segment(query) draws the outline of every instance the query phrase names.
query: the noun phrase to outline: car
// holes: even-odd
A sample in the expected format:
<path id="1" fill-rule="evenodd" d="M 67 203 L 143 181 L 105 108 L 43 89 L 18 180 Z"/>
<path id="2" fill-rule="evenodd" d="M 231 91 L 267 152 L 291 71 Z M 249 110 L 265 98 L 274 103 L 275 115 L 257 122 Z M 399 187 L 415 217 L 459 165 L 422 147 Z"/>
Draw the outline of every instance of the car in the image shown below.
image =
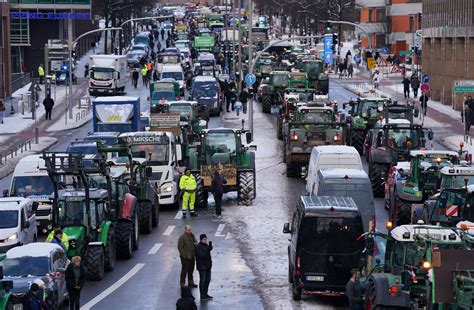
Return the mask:
<path id="1" fill-rule="evenodd" d="M 143 44 L 136 44 L 131 46 L 129 51 L 131 52 L 138 51 L 145 54 L 147 57 L 149 53 L 149 47 Z"/>
<path id="2" fill-rule="evenodd" d="M 13 281 L 13 288 L 11 291 L 14 301 L 19 301 L 28 291 L 31 283 L 41 284 L 44 291 L 44 296 L 49 309 L 59 309 L 59 305 L 66 302 L 68 298 L 68 293 L 66 288 L 65 271 L 69 263 L 69 261 L 62 247 L 56 244 L 39 242 L 21 246 L 9 250 L 3 257 L 0 264 L 3 267 L 4 279 Z"/>
<path id="3" fill-rule="evenodd" d="M 163 29 L 168 30 L 174 29 L 173 28 L 173 24 L 169 21 L 165 21 L 163 24 Z"/>
<path id="4" fill-rule="evenodd" d="M 5 197 L 0 199 L 0 252 L 5 252 L 14 247 L 34 242 L 37 240 L 38 233 L 37 228 L 37 224 L 35 212 L 39 204 L 27 198 L 19 197 Z M 44 185 L 38 183 L 30 186 L 27 190 L 32 192 L 36 190 L 34 187 L 40 187 Z"/>
<path id="5" fill-rule="evenodd" d="M 184 74 L 183 69 L 181 65 L 173 64 L 167 64 L 163 65 L 161 73 L 160 80 L 167 78 L 172 78 L 178 81 L 180 90 L 180 95 L 184 97 Z"/>
<path id="6" fill-rule="evenodd" d="M 140 60 L 144 57 L 146 57 L 146 53 L 144 51 L 140 50 L 137 50 L 133 51 L 129 51 L 127 54 L 127 63 L 129 67 L 131 67 L 135 68 L 140 67 Z"/>
<path id="7" fill-rule="evenodd" d="M 164 53 L 173 53 L 180 54 L 180 49 L 177 47 L 169 47 L 165 49 Z"/>
<path id="8" fill-rule="evenodd" d="M 80 153 L 84 155 L 99 155 L 97 141 L 89 141 L 80 140 L 72 142 L 71 143 L 66 149 L 66 153 Z"/>
<path id="9" fill-rule="evenodd" d="M 117 145 L 118 143 L 118 136 L 121 134 L 118 132 L 90 132 L 92 133 L 88 133 L 86 137 L 84 137 L 84 141 L 87 142 L 95 142 L 99 141 L 106 145 L 111 146 Z"/>

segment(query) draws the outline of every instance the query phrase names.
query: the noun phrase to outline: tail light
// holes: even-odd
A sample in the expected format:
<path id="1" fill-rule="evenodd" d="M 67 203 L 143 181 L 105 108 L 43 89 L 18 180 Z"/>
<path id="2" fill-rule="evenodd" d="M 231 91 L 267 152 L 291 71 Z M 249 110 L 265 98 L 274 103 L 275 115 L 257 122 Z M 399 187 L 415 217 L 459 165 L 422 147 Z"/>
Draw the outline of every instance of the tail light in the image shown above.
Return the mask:
<path id="1" fill-rule="evenodd" d="M 149 97 L 147 97 L 147 101 L 151 101 L 151 98 Z"/>
<path id="2" fill-rule="evenodd" d="M 393 222 L 389 221 L 387 221 L 386 223 L 386 227 L 389 231 L 390 230 L 393 228 Z"/>
<path id="3" fill-rule="evenodd" d="M 379 150 L 385 152 L 386 151 L 386 147 L 379 147 Z"/>
<path id="4" fill-rule="evenodd" d="M 302 275 L 301 274 L 300 259 L 300 258 L 298 255 L 296 258 L 296 263 L 295 274 L 298 276 Z"/>
<path id="5" fill-rule="evenodd" d="M 334 137 L 334 142 L 339 142 L 341 139 L 339 135 L 337 133 Z"/>
<path id="6" fill-rule="evenodd" d="M 409 141 L 406 142 L 406 147 L 409 148 L 413 147 L 412 146 L 412 143 Z"/>
<path id="7" fill-rule="evenodd" d="M 408 188 L 414 188 L 414 185 L 409 183 L 405 183 L 404 186 Z"/>
<path id="8" fill-rule="evenodd" d="M 396 286 L 390 286 L 389 291 L 391 297 L 392 295 L 392 297 L 396 295 L 398 291 L 398 287 Z"/>
<path id="9" fill-rule="evenodd" d="M 425 261 L 422 263 L 422 267 L 426 270 L 430 269 L 431 267 L 431 263 L 427 261 Z"/>
<path id="10" fill-rule="evenodd" d="M 298 135 L 291 135 L 290 140 L 293 141 L 297 141 L 298 139 Z"/>

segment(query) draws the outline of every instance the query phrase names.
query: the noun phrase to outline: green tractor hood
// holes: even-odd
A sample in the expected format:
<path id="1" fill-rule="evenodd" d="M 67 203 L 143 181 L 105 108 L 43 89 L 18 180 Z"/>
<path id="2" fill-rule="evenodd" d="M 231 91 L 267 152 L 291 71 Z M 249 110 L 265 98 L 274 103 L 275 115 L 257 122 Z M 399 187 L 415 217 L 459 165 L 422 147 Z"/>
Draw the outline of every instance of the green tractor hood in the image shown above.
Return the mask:
<path id="1" fill-rule="evenodd" d="M 84 247 L 85 238 L 86 234 L 86 228 L 83 226 L 67 226 L 62 229 L 63 233 L 64 233 L 68 236 L 69 242 L 69 248 L 67 252 L 69 258 L 78 255 L 80 255 L 83 247 Z"/>

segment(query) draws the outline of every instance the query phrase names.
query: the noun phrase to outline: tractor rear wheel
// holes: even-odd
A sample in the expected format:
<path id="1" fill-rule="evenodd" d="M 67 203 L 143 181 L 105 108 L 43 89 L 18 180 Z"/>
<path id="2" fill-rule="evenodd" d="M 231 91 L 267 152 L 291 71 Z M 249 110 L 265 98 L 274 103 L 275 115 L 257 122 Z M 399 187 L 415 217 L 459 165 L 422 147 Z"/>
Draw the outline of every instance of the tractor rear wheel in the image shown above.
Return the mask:
<path id="1" fill-rule="evenodd" d="M 394 227 L 406 224 L 410 224 L 411 222 L 411 205 L 400 198 L 395 187 L 394 192 L 394 197 L 393 202 L 390 206 L 390 219 L 393 223 Z"/>
<path id="2" fill-rule="evenodd" d="M 159 202 L 157 201 L 153 204 L 152 205 L 152 225 L 153 227 L 157 227 L 159 223 L 159 215 L 160 217 L 159 211 L 160 213 Z"/>
<path id="3" fill-rule="evenodd" d="M 268 114 L 272 113 L 271 112 L 271 96 L 270 96 L 264 95 L 266 96 L 262 96 L 262 112 Z"/>
<path id="4" fill-rule="evenodd" d="M 297 286 L 296 283 L 293 283 L 292 286 L 292 297 L 294 301 L 298 301 L 301 300 L 302 290 L 302 288 Z"/>
<path id="5" fill-rule="evenodd" d="M 365 137 L 365 132 L 360 130 L 351 130 L 350 133 L 350 145 L 354 147 L 362 156 L 363 153 L 363 149 Z"/>
<path id="6" fill-rule="evenodd" d="M 115 266 L 116 256 L 116 248 L 115 244 L 116 242 L 115 233 L 111 226 L 108 232 L 107 241 L 107 243 L 105 248 L 104 265 L 104 269 L 109 272 L 113 270 Z"/>
<path id="7" fill-rule="evenodd" d="M 384 197 L 384 191 L 385 189 L 383 177 L 384 175 L 386 176 L 388 172 L 389 168 L 389 166 L 384 164 L 379 164 L 373 163 L 369 165 L 369 177 L 372 185 L 373 193 L 375 197 Z"/>
<path id="8" fill-rule="evenodd" d="M 130 259 L 133 255 L 133 247 L 134 249 L 133 242 L 133 234 L 134 236 L 133 227 L 133 223 L 125 221 L 121 221 L 116 224 L 116 248 L 118 258 Z"/>
<path id="9" fill-rule="evenodd" d="M 255 171 L 251 172 L 243 172 L 239 173 L 238 184 L 238 204 L 241 205 L 250 206 L 255 198 L 256 197 L 255 176 Z"/>
<path id="10" fill-rule="evenodd" d="M 283 140 L 282 125 L 282 120 L 281 116 L 278 116 L 277 119 L 277 139 L 279 140 Z"/>
<path id="11" fill-rule="evenodd" d="M 140 202 L 139 203 L 139 211 L 140 229 L 140 233 L 146 234 L 150 234 L 152 231 L 152 225 L 153 213 L 152 206 L 151 202 L 147 201 L 142 201 Z"/>
<path id="12" fill-rule="evenodd" d="M 293 166 L 292 165 L 287 163 L 286 172 L 286 176 L 289 178 L 296 178 L 298 175 L 298 168 Z"/>
<path id="13" fill-rule="evenodd" d="M 104 250 L 102 246 L 89 246 L 85 255 L 84 263 L 86 271 L 86 275 L 88 280 L 97 281 L 102 280 L 104 275 Z"/>
<path id="14" fill-rule="evenodd" d="M 203 181 L 199 173 L 194 175 L 196 181 L 197 189 L 196 187 L 195 207 L 206 207 L 207 205 L 207 196 L 205 192 Z"/>

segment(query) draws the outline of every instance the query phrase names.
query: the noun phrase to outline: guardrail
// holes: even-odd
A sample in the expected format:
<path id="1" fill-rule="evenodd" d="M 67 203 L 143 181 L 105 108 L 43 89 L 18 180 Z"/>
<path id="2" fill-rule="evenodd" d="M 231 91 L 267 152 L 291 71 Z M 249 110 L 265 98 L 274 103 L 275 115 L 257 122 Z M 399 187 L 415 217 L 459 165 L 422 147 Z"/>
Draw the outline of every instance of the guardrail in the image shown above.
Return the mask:
<path id="1" fill-rule="evenodd" d="M 31 140 L 28 140 L 3 153 L 0 153 L 0 165 L 2 165 L 7 162 L 8 158 L 12 159 L 17 156 L 18 156 L 19 152 L 21 154 L 29 150 L 31 150 L 31 144 L 32 144 Z"/>
<path id="2" fill-rule="evenodd" d="M 83 110 L 81 111 L 76 113 L 76 122 L 80 121 L 81 120 L 87 116 L 90 112 L 90 110 Z"/>
<path id="3" fill-rule="evenodd" d="M 27 73 L 12 73 L 12 91 L 14 92 L 19 89 L 31 82 L 31 73 L 29 72 L 25 72 Z"/>

